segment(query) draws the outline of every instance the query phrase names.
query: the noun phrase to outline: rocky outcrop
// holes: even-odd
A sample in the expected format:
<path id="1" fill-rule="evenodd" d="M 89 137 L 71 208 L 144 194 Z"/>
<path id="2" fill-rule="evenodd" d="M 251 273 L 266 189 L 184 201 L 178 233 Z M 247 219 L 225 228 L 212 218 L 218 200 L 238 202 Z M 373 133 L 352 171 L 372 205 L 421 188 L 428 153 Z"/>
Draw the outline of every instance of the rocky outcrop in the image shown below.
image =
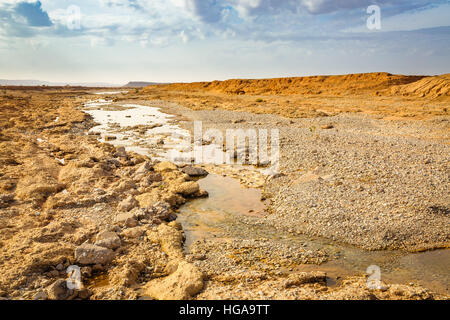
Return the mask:
<path id="1" fill-rule="evenodd" d="M 202 290 L 204 285 L 203 279 L 203 275 L 196 266 L 185 261 L 180 261 L 177 266 L 176 271 L 162 279 L 156 279 L 149 282 L 145 287 L 145 294 L 159 300 L 185 300 L 191 298 Z"/>

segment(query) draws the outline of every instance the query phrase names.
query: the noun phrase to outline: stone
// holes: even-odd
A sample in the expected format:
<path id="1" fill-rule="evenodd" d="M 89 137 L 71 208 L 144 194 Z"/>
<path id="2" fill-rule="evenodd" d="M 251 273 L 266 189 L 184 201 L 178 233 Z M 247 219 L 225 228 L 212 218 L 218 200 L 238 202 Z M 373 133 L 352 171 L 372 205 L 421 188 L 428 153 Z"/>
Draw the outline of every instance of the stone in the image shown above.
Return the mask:
<path id="1" fill-rule="evenodd" d="M 125 221 L 125 225 L 130 228 L 133 228 L 137 226 L 138 225 L 138 221 L 134 218 L 129 218 Z"/>
<path id="2" fill-rule="evenodd" d="M 121 241 L 118 235 L 114 232 L 111 232 L 105 231 L 103 232 L 102 232 L 97 235 L 95 245 L 102 247 L 111 249 L 113 250 L 119 248 L 121 245 Z"/>
<path id="3" fill-rule="evenodd" d="M 207 176 L 209 173 L 204 169 L 198 167 L 188 166 L 187 166 L 183 168 L 182 167 L 181 171 L 187 174 L 192 177 L 200 177 Z"/>
<path id="4" fill-rule="evenodd" d="M 1 194 L 0 197 L 0 208 L 4 208 L 8 206 L 9 206 L 10 203 L 14 201 L 14 195 L 10 194 Z"/>
<path id="5" fill-rule="evenodd" d="M 147 182 L 158 182 L 162 181 L 162 177 L 160 173 L 154 173 L 149 175 L 148 175 L 146 179 L 149 181 Z"/>
<path id="6" fill-rule="evenodd" d="M 145 193 L 144 193 L 140 195 L 136 196 L 137 201 L 139 202 L 139 206 L 142 208 L 148 208 L 152 206 L 155 203 L 159 201 L 160 196 L 156 189 L 151 192 Z"/>
<path id="7" fill-rule="evenodd" d="M 157 172 L 168 172 L 172 171 L 177 170 L 177 168 L 175 164 L 168 162 L 160 162 L 154 166 L 154 170 Z"/>
<path id="8" fill-rule="evenodd" d="M 127 212 L 131 210 L 139 205 L 139 203 L 133 196 L 129 196 L 124 200 L 120 202 L 117 208 L 118 210 L 123 212 Z"/>
<path id="9" fill-rule="evenodd" d="M 119 158 L 126 158 L 127 156 L 127 155 L 126 151 L 124 147 L 119 147 L 116 150 L 116 152 L 115 156 Z"/>
<path id="10" fill-rule="evenodd" d="M 53 270 L 49 272 L 48 271 L 48 275 L 52 277 L 58 277 L 59 275 L 59 271 L 57 270 Z"/>
<path id="11" fill-rule="evenodd" d="M 184 196 L 189 196 L 199 192 L 200 188 L 198 183 L 196 182 L 183 182 L 176 186 L 175 186 L 174 190 L 175 192 Z"/>
<path id="12" fill-rule="evenodd" d="M 150 241 L 159 243 L 163 251 L 172 259 L 177 259 L 175 260 L 183 259 L 184 255 L 183 246 L 183 232 L 177 228 L 164 224 L 160 224 L 158 227 L 156 232 L 151 230 L 147 230 L 147 236 Z"/>
<path id="13" fill-rule="evenodd" d="M 175 272 L 162 279 L 156 279 L 149 282 L 145 287 L 145 294 L 159 300 L 183 300 L 190 299 L 202 290 L 204 285 L 203 279 L 203 275 L 199 269 L 192 264 L 185 261 L 180 261 Z"/>
<path id="14" fill-rule="evenodd" d="M 43 291 L 41 291 L 37 292 L 33 297 L 33 300 L 46 300 L 48 299 L 48 295 L 47 292 Z"/>
<path id="15" fill-rule="evenodd" d="M 122 179 L 122 180 L 118 185 L 118 186 L 114 188 L 114 191 L 118 193 L 122 193 L 127 191 L 131 189 L 135 189 L 137 187 L 134 181 L 127 179 Z"/>
<path id="16" fill-rule="evenodd" d="M 106 264 L 110 262 L 114 259 L 114 252 L 110 249 L 95 245 L 85 243 L 75 249 L 75 261 L 83 265 L 96 264 Z"/>
<path id="17" fill-rule="evenodd" d="M 194 194 L 194 197 L 199 198 L 205 198 L 209 197 L 209 193 L 205 190 L 199 190 L 198 192 Z"/>
<path id="18" fill-rule="evenodd" d="M 145 176 L 149 174 L 152 168 L 151 162 L 147 161 L 143 163 L 142 163 L 135 172 L 133 176 L 134 179 L 136 180 L 140 180 L 144 178 Z"/>
<path id="19" fill-rule="evenodd" d="M 89 298 L 92 294 L 87 288 L 85 288 L 83 289 L 79 291 L 78 290 L 78 294 L 77 297 L 82 300 L 85 300 Z"/>
<path id="20" fill-rule="evenodd" d="M 127 238 L 135 239 L 140 237 L 144 234 L 144 230 L 140 227 L 135 227 L 133 228 L 125 229 L 122 233 L 123 236 Z"/>
<path id="21" fill-rule="evenodd" d="M 134 210 L 129 212 L 124 213 L 120 213 L 116 215 L 115 220 L 118 223 L 122 224 L 126 224 L 128 220 L 133 219 L 137 220 L 136 219 L 136 213 Z"/>
<path id="22" fill-rule="evenodd" d="M 73 296 L 74 292 L 73 290 L 68 288 L 67 286 L 67 282 L 63 279 L 59 279 L 52 284 L 47 288 L 47 291 L 48 299 L 53 300 L 66 300 Z"/>

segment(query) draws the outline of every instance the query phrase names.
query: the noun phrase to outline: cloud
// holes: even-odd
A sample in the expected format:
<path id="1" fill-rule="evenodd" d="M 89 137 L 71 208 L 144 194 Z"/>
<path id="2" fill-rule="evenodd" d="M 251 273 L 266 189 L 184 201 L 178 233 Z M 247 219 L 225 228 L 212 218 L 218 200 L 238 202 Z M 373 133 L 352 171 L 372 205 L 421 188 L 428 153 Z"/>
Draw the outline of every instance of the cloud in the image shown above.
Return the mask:
<path id="1" fill-rule="evenodd" d="M 224 9 L 222 1 L 210 0 L 185 0 L 185 7 L 195 15 L 199 17 L 202 21 L 208 23 L 212 23 L 220 21 L 222 16 L 222 10 Z"/>
<path id="2" fill-rule="evenodd" d="M 25 18 L 29 26 L 36 27 L 47 27 L 52 26 L 52 23 L 47 13 L 48 12 L 43 11 L 41 1 L 37 1 L 35 2 L 21 2 L 16 5 L 14 9 L 15 13 Z"/>

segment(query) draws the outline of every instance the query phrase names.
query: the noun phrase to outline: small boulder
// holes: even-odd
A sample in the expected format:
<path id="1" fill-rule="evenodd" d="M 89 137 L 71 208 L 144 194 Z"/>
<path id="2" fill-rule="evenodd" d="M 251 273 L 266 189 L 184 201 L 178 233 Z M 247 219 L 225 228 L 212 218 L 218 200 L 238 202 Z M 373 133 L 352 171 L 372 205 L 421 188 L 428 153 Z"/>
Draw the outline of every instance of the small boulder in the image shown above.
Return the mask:
<path id="1" fill-rule="evenodd" d="M 139 205 L 139 202 L 132 196 L 130 196 L 124 200 L 120 202 L 117 208 L 118 210 L 123 212 L 127 212 L 131 210 Z"/>
<path id="2" fill-rule="evenodd" d="M 74 295 L 74 291 L 73 290 L 68 288 L 67 286 L 67 282 L 63 279 L 59 279 L 52 284 L 47 288 L 47 291 L 48 299 L 53 300 L 66 300 L 73 296 Z"/>
<path id="3" fill-rule="evenodd" d="M 206 176 L 209 174 L 205 169 L 197 167 L 189 166 L 187 166 L 181 169 L 185 174 L 187 174 L 192 177 L 201 177 Z"/>
<path id="4" fill-rule="evenodd" d="M 123 236 L 130 239 L 135 239 L 140 237 L 144 234 L 144 230 L 140 227 L 135 227 L 133 228 L 125 229 L 122 233 Z"/>
<path id="5" fill-rule="evenodd" d="M 196 182 L 185 182 L 183 183 L 178 184 L 180 185 L 175 186 L 174 190 L 175 192 L 184 196 L 190 196 L 198 192 L 199 192 L 200 188 L 198 183 Z"/>
<path id="6" fill-rule="evenodd" d="M 121 245 L 121 241 L 118 235 L 114 232 L 111 232 L 105 231 L 103 232 L 102 232 L 97 235 L 95 245 L 102 247 L 111 249 L 113 250 L 119 248 Z"/>
<path id="7" fill-rule="evenodd" d="M 152 166 L 151 162 L 147 161 L 143 163 L 142 163 L 135 172 L 133 176 L 134 179 L 136 180 L 140 180 L 146 176 L 148 174 L 149 174 L 152 168 Z"/>
<path id="8" fill-rule="evenodd" d="M 203 289 L 204 284 L 203 279 L 203 275 L 199 269 L 192 264 L 185 261 L 180 261 L 175 272 L 168 276 L 162 279 L 156 279 L 149 282 L 146 286 L 145 291 L 147 295 L 160 300 L 184 300 L 189 299 L 194 296 Z"/>
<path id="9" fill-rule="evenodd" d="M 157 172 L 168 172 L 172 171 L 177 170 L 177 168 L 175 164 L 168 162 L 160 162 L 154 166 L 154 170 Z"/>
<path id="10" fill-rule="evenodd" d="M 124 147 L 118 147 L 116 150 L 115 157 L 118 158 L 126 158 L 127 156 L 127 155 L 126 151 Z"/>
<path id="11" fill-rule="evenodd" d="M 124 213 L 120 213 L 116 215 L 115 220 L 117 223 L 121 224 L 126 223 L 127 220 L 132 219 L 136 219 L 136 212 L 137 211 L 133 210 L 132 211 Z"/>
<path id="12" fill-rule="evenodd" d="M 110 262 L 114 259 L 114 253 L 111 249 L 102 247 L 101 246 L 89 244 L 85 243 L 75 249 L 75 261 L 83 265 L 96 264 L 106 264 Z"/>

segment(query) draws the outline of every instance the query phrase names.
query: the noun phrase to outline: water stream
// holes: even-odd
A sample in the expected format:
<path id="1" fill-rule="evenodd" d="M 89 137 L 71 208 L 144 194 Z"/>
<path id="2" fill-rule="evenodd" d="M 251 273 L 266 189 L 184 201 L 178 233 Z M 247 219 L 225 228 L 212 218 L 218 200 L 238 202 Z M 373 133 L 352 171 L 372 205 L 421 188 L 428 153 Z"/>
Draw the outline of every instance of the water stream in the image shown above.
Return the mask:
<path id="1" fill-rule="evenodd" d="M 317 239 L 280 232 L 266 225 L 256 223 L 233 229 L 233 237 L 247 239 L 269 238 L 273 240 L 297 243 L 311 249 L 322 249 L 330 255 L 331 260 L 321 265 L 299 265 L 294 271 L 310 271 L 319 270 L 327 272 L 331 285 L 339 283 L 341 277 L 365 274 L 367 267 L 371 265 L 379 266 L 382 273 L 382 280 L 393 283 L 417 283 L 437 292 L 449 294 L 450 274 L 450 254 L 448 249 L 431 251 L 420 253 L 407 253 L 399 251 L 384 251 L 370 252 L 351 246 L 341 245 L 322 239 Z M 184 151 L 183 138 L 190 133 L 173 122 L 173 116 L 162 112 L 159 108 L 133 104 L 114 105 L 110 102 L 101 99 L 85 104 L 84 111 L 90 114 L 99 125 L 91 129 L 91 132 L 100 134 L 99 139 L 118 146 L 123 146 L 128 150 L 163 160 L 173 160 L 168 158 L 171 150 L 177 149 L 181 155 Z M 229 235 L 229 228 L 224 228 L 240 217 L 245 216 L 250 219 L 260 219 L 265 214 L 265 205 L 261 200 L 261 191 L 257 189 L 245 188 L 241 186 L 238 180 L 213 174 L 199 181 L 200 186 L 210 194 L 208 198 L 192 200 L 180 209 L 178 220 L 182 223 L 186 238 L 185 246 L 187 252 L 192 243 L 199 239 L 207 239 L 211 241 Z M 164 144 L 157 143 L 164 138 Z M 137 126 L 144 126 L 144 130 Z"/>

